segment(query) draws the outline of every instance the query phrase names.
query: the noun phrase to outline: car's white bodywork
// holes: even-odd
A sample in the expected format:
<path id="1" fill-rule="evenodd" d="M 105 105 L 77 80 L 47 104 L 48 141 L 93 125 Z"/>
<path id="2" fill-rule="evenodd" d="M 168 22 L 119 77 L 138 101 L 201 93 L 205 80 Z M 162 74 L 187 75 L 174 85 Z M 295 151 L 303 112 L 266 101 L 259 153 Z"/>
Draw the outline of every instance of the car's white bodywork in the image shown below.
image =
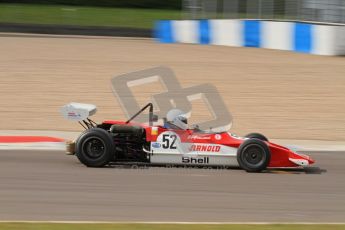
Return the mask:
<path id="1" fill-rule="evenodd" d="M 191 135 L 186 138 L 190 140 L 190 142 L 182 142 L 178 134 L 172 131 L 167 131 L 160 134 L 155 142 L 151 142 L 150 163 L 163 164 L 167 163 L 172 164 L 195 165 L 214 165 L 235 166 L 239 166 L 236 158 L 237 154 L 237 148 L 235 148 L 219 144 L 205 143 L 196 143 L 192 140 L 193 136 Z M 164 146 L 166 143 L 164 138 L 168 138 L 172 144 L 168 146 Z M 211 139 L 211 134 L 209 137 L 205 136 L 204 139 Z"/>

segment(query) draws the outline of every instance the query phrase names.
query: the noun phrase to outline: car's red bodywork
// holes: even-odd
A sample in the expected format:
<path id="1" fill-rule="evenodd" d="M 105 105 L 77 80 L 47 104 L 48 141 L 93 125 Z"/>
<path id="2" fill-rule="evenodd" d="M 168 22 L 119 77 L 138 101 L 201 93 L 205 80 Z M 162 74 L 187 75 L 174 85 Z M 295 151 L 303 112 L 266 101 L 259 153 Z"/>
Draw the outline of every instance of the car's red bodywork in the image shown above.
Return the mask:
<path id="1" fill-rule="evenodd" d="M 228 132 L 210 133 L 205 133 L 197 131 L 192 129 L 184 130 L 175 130 L 174 128 L 173 132 L 177 133 L 181 141 L 181 142 L 194 144 L 197 145 L 198 143 L 203 144 L 213 144 L 221 146 L 225 146 L 235 148 L 237 148 L 247 139 L 245 138 L 238 137 Z M 272 168 L 279 167 L 293 167 L 306 166 L 314 163 L 314 160 L 308 156 L 301 154 L 299 154 L 283 146 L 278 145 L 268 141 L 266 143 L 270 149 L 271 157 L 268 166 Z M 167 131 L 169 131 L 172 129 L 167 129 L 162 126 L 149 126 L 145 124 L 136 123 L 132 122 L 128 123 L 121 121 L 108 120 L 103 122 L 103 124 L 108 124 L 110 125 L 117 124 L 133 126 L 133 125 L 140 126 L 144 128 L 146 132 L 146 140 L 149 142 L 155 142 L 160 134 Z"/>

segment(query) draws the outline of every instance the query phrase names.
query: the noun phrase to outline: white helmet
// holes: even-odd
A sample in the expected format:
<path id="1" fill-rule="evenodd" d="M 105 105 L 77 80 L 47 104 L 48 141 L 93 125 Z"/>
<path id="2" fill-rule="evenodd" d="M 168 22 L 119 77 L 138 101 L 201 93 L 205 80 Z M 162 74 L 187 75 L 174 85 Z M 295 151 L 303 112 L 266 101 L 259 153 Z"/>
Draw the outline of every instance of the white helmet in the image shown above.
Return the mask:
<path id="1" fill-rule="evenodd" d="M 186 117 L 184 112 L 178 109 L 171 109 L 167 114 L 167 122 L 168 122 L 178 127 L 178 128 L 185 129 L 183 130 L 188 129 L 188 126 L 187 117 Z"/>

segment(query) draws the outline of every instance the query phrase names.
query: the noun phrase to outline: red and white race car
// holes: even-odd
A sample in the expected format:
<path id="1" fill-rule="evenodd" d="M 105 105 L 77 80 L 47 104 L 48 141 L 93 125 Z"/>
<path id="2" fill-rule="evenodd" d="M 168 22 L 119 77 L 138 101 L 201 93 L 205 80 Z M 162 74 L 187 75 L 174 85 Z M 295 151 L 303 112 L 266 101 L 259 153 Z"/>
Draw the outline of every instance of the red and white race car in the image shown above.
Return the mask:
<path id="1" fill-rule="evenodd" d="M 162 165 L 182 165 L 239 167 L 249 172 L 259 172 L 268 168 L 305 167 L 315 162 L 308 156 L 297 153 L 285 147 L 272 143 L 264 135 L 253 133 L 241 138 L 228 132 L 204 132 L 197 128 L 189 129 L 182 125 L 187 122 L 175 111 L 173 117 L 165 120 L 164 125 L 153 125 L 159 119 L 153 113 L 153 105 L 149 103 L 130 119 L 126 121 L 118 121 L 110 120 L 97 124 L 88 118 L 96 112 L 96 106 L 88 104 L 70 103 L 61 108 L 61 112 L 66 119 L 78 121 L 86 130 L 73 142 L 68 145 L 68 152 L 77 156 L 81 163 L 89 167 L 101 167 L 113 163 L 140 163 Z M 149 124 L 141 124 L 132 122 L 133 119 L 149 107 Z"/>

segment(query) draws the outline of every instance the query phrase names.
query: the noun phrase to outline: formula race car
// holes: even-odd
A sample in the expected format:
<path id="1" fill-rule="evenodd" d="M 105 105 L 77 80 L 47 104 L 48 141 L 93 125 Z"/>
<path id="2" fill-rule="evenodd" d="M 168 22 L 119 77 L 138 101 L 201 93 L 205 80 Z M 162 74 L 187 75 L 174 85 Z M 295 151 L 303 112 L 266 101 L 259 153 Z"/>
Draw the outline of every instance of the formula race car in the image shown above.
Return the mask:
<path id="1" fill-rule="evenodd" d="M 244 137 L 240 137 L 228 132 L 207 132 L 196 128 L 188 129 L 187 119 L 181 110 L 173 109 L 168 113 L 163 125 L 153 125 L 158 121 L 158 117 L 153 114 L 153 106 L 150 102 L 127 121 L 108 120 L 98 124 L 88 118 L 96 113 L 96 106 L 88 104 L 71 103 L 62 107 L 61 112 L 66 119 L 77 121 L 86 129 L 78 138 L 67 146 L 68 152 L 77 156 L 81 163 L 89 167 L 102 167 L 112 163 L 140 163 L 162 165 L 182 165 L 239 167 L 249 172 L 259 172 L 268 168 L 305 167 L 315 162 L 308 156 L 299 154 L 285 147 L 273 143 L 260 133 L 251 133 Z M 132 120 L 148 108 L 149 114 L 148 124 L 136 123 Z"/>

